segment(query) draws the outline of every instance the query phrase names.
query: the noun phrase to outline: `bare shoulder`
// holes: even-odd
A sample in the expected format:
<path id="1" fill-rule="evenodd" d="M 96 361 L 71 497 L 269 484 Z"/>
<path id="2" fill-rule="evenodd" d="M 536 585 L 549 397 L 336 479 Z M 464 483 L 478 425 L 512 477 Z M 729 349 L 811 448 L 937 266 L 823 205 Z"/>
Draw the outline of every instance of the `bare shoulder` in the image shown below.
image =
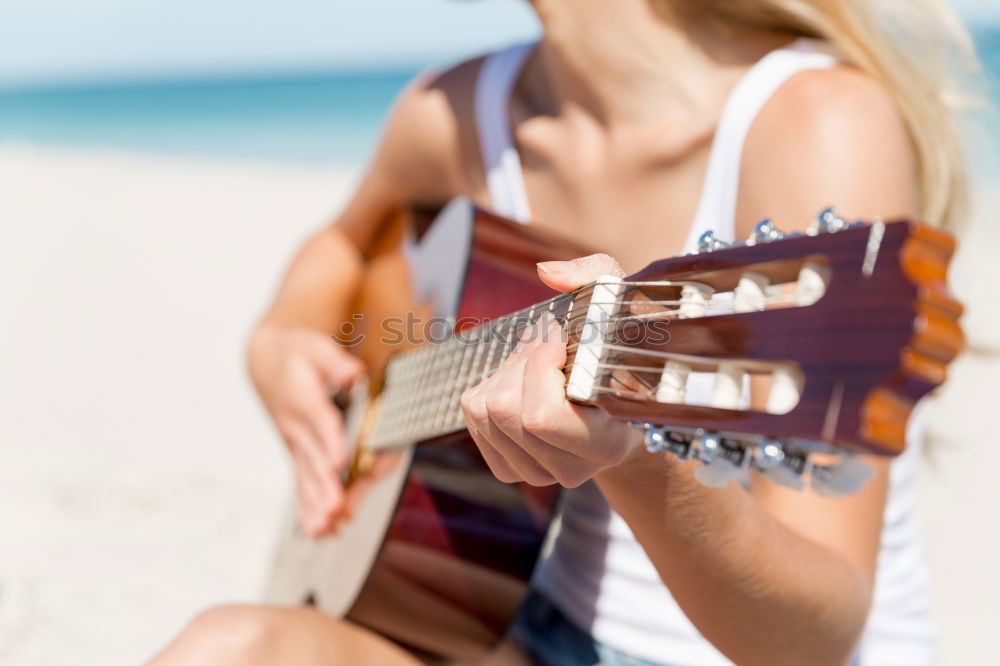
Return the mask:
<path id="1" fill-rule="evenodd" d="M 827 69 L 804 71 L 791 78 L 774 96 L 766 106 L 760 117 L 761 121 L 799 119 L 795 124 L 805 130 L 833 132 L 848 130 L 857 131 L 866 127 L 878 126 L 883 129 L 902 128 L 902 120 L 895 102 L 887 89 L 871 76 L 853 67 L 841 65 Z"/>
<path id="2" fill-rule="evenodd" d="M 915 167 L 912 147 L 902 114 L 890 92 L 872 77 L 846 65 L 799 73 L 784 84 L 762 110 L 748 135 L 742 162 L 738 227 L 742 234 L 760 217 L 786 217 L 779 223 L 786 228 L 802 228 L 819 209 L 832 205 L 849 217 L 889 217 L 913 213 L 915 194 Z"/>
<path id="3" fill-rule="evenodd" d="M 471 151 L 477 150 L 475 139 L 473 112 L 475 85 L 483 58 L 475 58 L 441 71 L 428 71 L 415 78 L 401 94 L 394 105 L 381 140 L 375 166 L 383 171 L 382 176 L 392 180 L 405 190 L 406 199 L 416 201 L 432 201 L 445 199 L 469 190 L 467 165 L 472 161 Z"/>
<path id="4" fill-rule="evenodd" d="M 461 63 L 444 71 L 423 73 L 412 81 L 398 97 L 390 113 L 372 161 L 349 204 L 337 219 L 336 225 L 358 248 L 369 249 L 385 223 L 394 219 L 398 211 L 412 205 L 439 205 L 460 194 L 473 194 L 476 190 L 478 144 L 472 115 L 475 85 L 482 58 Z"/>

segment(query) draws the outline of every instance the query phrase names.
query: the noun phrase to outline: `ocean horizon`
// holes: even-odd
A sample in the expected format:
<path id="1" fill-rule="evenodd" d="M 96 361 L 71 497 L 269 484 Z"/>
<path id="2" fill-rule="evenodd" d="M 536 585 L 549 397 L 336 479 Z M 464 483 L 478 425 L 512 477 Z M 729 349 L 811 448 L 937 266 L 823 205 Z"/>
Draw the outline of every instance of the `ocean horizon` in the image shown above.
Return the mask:
<path id="1" fill-rule="evenodd" d="M 173 80 L 167 79 L 38 85 L 0 89 L 0 142 L 44 146 L 104 148 L 143 153 L 290 163 L 316 163 L 357 164 L 369 159 L 394 99 L 419 70 L 417 65 L 365 71 L 314 72 L 258 75 L 249 74 Z M 986 92 L 993 108 L 975 114 L 991 145 L 1000 137 L 1000 122 L 994 109 L 1000 105 L 1000 27 L 976 31 L 975 35 L 985 75 Z M 984 150 L 982 140 L 969 141 L 974 162 L 994 159 L 995 144 Z"/>
<path id="2" fill-rule="evenodd" d="M 291 74 L 247 75 L 179 80 L 134 81 L 27 87 L 0 91 L 0 141 L 45 145 L 110 148 L 143 153 L 245 159 L 260 161 L 356 163 L 369 155 L 394 98 L 417 73 L 415 67 L 380 71 Z"/>

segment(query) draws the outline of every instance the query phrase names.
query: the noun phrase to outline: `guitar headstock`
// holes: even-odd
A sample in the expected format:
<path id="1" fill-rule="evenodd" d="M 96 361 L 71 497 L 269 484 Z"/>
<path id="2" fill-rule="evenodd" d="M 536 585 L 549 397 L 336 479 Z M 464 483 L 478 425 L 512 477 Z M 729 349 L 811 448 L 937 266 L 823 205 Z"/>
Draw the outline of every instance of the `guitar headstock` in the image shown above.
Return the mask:
<path id="1" fill-rule="evenodd" d="M 722 483 L 742 467 L 755 466 L 779 482 L 799 487 L 803 476 L 811 476 L 814 488 L 832 494 L 855 490 L 864 475 L 849 454 L 899 455 L 905 448 L 906 425 L 915 402 L 945 381 L 947 367 L 964 345 L 958 320 L 964 308 L 948 293 L 945 274 L 956 244 L 947 233 L 910 221 L 846 223 L 828 209 L 806 234 L 783 234 L 766 220 L 747 242 L 728 245 L 706 233 L 696 254 L 658 261 L 626 279 L 601 278 L 568 320 L 571 366 L 567 391 L 572 399 L 600 406 L 612 415 L 644 427 L 648 446 L 707 462 L 700 475 L 707 483 Z M 808 458 L 816 450 L 845 454 L 841 465 L 813 465 Z M 750 378 L 765 396 L 748 404 Z"/>

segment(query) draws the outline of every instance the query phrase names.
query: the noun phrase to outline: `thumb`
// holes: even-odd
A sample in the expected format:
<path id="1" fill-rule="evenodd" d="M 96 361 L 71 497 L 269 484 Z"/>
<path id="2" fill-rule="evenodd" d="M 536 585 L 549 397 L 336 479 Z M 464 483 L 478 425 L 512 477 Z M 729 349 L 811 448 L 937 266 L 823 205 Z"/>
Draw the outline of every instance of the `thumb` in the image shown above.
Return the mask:
<path id="1" fill-rule="evenodd" d="M 616 260 L 606 254 L 599 253 L 567 261 L 556 261 L 542 262 L 537 264 L 538 273 L 542 281 L 547 285 L 561 292 L 568 292 L 588 284 L 605 275 L 612 275 L 623 278 L 626 274 Z"/>

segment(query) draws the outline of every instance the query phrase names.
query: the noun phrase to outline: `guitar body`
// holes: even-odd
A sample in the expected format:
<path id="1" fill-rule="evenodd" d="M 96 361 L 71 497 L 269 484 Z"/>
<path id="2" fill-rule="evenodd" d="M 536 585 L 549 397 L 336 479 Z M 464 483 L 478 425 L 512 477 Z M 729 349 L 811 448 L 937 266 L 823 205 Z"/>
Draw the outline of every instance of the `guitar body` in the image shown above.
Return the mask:
<path id="1" fill-rule="evenodd" d="M 410 648 L 448 658 L 474 661 L 486 655 L 499 641 L 518 610 L 547 535 L 557 499 L 557 489 L 503 484 L 495 479 L 466 431 L 419 444 L 400 453 L 381 453 L 366 484 L 370 485 L 352 520 L 338 536 L 314 541 L 300 533 L 291 519 L 287 537 L 280 545 L 267 595 L 269 603 L 312 604 L 327 613 L 353 621 Z M 364 337 L 354 348 L 367 365 L 372 382 L 371 401 L 377 401 L 379 380 L 389 358 L 418 344 L 420 338 L 442 335 L 445 321 L 495 318 L 554 295 L 537 279 L 536 262 L 580 256 L 586 251 L 475 209 L 467 199 L 453 201 L 421 235 L 413 219 L 402 220 L 388 238 L 395 239 L 372 258 L 355 308 L 364 318 L 349 320 L 341 334 L 347 344 Z M 363 447 L 366 400 L 359 399 L 347 411 L 348 436 Z"/>

